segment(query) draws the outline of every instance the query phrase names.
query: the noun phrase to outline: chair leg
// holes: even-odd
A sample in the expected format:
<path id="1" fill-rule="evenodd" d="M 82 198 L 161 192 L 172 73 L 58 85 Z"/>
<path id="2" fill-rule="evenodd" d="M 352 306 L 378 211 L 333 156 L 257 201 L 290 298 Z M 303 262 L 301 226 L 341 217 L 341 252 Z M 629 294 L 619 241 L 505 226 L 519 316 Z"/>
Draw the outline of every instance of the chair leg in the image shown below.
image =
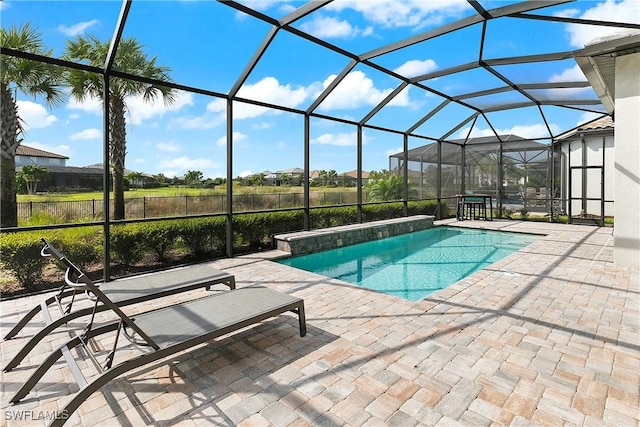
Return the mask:
<path id="1" fill-rule="evenodd" d="M 82 340 L 80 336 L 76 336 L 52 352 L 33 373 L 31 376 L 15 394 L 11 399 L 9 403 L 17 403 L 27 395 L 42 377 L 57 360 L 63 355 L 63 351 L 66 349 L 70 350 L 82 344 Z M 116 330 L 118 326 L 118 322 L 114 322 L 92 330 L 87 333 L 86 340 L 96 336 Z"/>
<path id="2" fill-rule="evenodd" d="M 75 347 L 81 344 L 81 341 L 79 337 L 75 337 L 51 353 L 41 364 L 10 400 L 10 403 L 17 403 L 28 394 L 39 380 L 58 359 L 62 356 L 63 348 L 67 347 L 70 349 Z"/>
<path id="3" fill-rule="evenodd" d="M 6 340 L 10 339 L 19 333 L 29 322 L 35 316 L 44 309 L 64 298 L 75 293 L 75 291 L 71 290 L 64 290 L 58 294 L 47 299 L 36 306 L 20 319 L 20 321 L 7 333 L 3 339 Z"/>
<path id="4" fill-rule="evenodd" d="M 19 322 L 5 335 L 4 340 L 8 340 L 13 337 L 37 314 L 41 311 L 41 305 L 36 305 L 31 311 L 21 318 Z M 55 300 L 55 298 L 51 298 L 44 302 L 48 305 Z"/>
<path id="5" fill-rule="evenodd" d="M 63 325 L 76 318 L 91 314 L 92 308 L 86 308 L 69 314 L 58 319 L 47 325 L 39 331 L 30 339 L 4 368 L 3 367 L 4 372 L 8 372 L 19 365 L 35 346 L 58 327 Z"/>
<path id="6" fill-rule="evenodd" d="M 306 320 L 305 313 L 304 304 L 305 303 L 301 302 L 298 307 L 297 311 L 298 311 L 299 322 L 300 332 L 300 336 L 303 337 L 306 335 Z"/>
<path id="7" fill-rule="evenodd" d="M 111 368 L 100 375 L 75 394 L 75 395 L 60 412 L 61 416 L 52 421 L 49 427 L 58 427 L 63 425 L 67 420 L 77 409 L 84 402 L 95 392 L 115 378 L 131 370 L 171 354 L 171 352 L 158 351 L 141 355 L 135 358 L 123 362 Z"/>

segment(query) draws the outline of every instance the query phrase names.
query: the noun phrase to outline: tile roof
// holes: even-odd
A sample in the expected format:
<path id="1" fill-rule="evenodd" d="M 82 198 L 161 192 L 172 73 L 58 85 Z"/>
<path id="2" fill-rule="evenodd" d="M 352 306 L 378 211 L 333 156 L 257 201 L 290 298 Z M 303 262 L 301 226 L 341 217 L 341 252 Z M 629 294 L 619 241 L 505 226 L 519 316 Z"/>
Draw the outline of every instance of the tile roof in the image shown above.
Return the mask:
<path id="1" fill-rule="evenodd" d="M 574 136 L 582 132 L 593 132 L 606 130 L 615 128 L 615 124 L 611 116 L 607 116 L 602 118 L 585 124 L 573 130 L 558 136 L 557 140 L 563 140 Z"/>
<path id="2" fill-rule="evenodd" d="M 49 152 L 35 148 L 23 145 L 19 145 L 16 150 L 16 155 L 24 156 L 39 157 L 49 158 L 64 159 L 69 159 L 69 157 Z"/>
<path id="3" fill-rule="evenodd" d="M 614 122 L 611 116 L 607 116 L 597 120 L 583 125 L 578 128 L 577 131 L 595 130 L 599 129 L 614 128 Z"/>

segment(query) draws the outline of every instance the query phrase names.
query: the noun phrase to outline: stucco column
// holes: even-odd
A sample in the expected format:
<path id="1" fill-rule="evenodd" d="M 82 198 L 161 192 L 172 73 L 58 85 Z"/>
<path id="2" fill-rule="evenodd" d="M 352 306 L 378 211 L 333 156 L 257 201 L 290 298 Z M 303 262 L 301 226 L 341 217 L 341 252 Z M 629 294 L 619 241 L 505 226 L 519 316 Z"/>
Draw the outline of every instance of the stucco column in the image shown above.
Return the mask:
<path id="1" fill-rule="evenodd" d="M 626 55 L 618 56 L 615 63 L 615 207 L 614 244 L 614 261 L 616 265 L 639 269 L 640 265 L 640 81 L 638 77 L 640 72 L 640 52 Z"/>

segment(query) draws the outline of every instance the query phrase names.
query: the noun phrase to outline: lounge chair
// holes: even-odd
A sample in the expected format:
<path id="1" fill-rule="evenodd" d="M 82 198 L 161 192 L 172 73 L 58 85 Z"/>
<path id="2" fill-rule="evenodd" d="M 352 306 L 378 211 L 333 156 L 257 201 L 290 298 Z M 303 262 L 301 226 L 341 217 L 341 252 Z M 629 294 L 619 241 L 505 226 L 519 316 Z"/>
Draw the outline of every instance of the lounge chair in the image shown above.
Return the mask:
<path id="1" fill-rule="evenodd" d="M 118 320 L 93 327 L 94 313 L 88 323 L 83 334 L 73 338 L 49 355 L 9 401 L 14 404 L 24 398 L 48 370 L 62 355 L 68 363 L 80 389 L 59 413 L 59 417 L 52 421 L 51 426 L 61 426 L 76 409 L 92 394 L 113 379 L 131 370 L 243 328 L 289 311 L 297 313 L 301 337 L 307 333 L 303 299 L 263 287 L 247 287 L 212 295 L 129 317 L 79 269 L 49 245 L 48 251 L 66 268 L 65 281 L 68 286 L 90 291 L 96 296 L 95 308 L 103 306 L 117 315 Z M 81 345 L 99 372 L 98 376 L 88 383 L 69 350 Z M 133 344 L 146 347 L 145 352 L 114 364 L 120 333 Z M 101 364 L 91 342 L 93 338 L 110 332 L 116 332 L 113 346 Z"/>
<path id="2" fill-rule="evenodd" d="M 234 276 L 226 272 L 218 270 L 208 265 L 201 264 L 194 266 L 184 267 L 101 283 L 99 286 L 103 293 L 115 304 L 120 307 L 148 301 L 202 288 L 210 289 L 211 285 L 220 284 L 226 285 L 231 289 L 235 289 L 235 280 Z M 90 306 L 73 311 L 73 305 L 79 295 L 87 294 L 86 289 L 81 286 L 70 287 L 65 284 L 60 288 L 59 293 L 36 306 L 19 321 L 5 336 L 4 340 L 10 339 L 19 333 L 40 311 L 43 315 L 45 320 L 45 326 L 32 337 L 3 369 L 5 373 L 18 366 L 38 343 L 57 328 L 77 318 L 90 314 L 94 308 Z M 64 258 L 60 252 L 54 249 L 45 239 L 41 239 L 44 244 L 41 254 L 45 257 L 51 257 L 53 250 L 59 257 Z M 48 308 L 53 305 L 57 306 L 60 312 L 60 316 L 54 321 Z M 99 305 L 95 311 L 107 310 L 107 306 Z"/>

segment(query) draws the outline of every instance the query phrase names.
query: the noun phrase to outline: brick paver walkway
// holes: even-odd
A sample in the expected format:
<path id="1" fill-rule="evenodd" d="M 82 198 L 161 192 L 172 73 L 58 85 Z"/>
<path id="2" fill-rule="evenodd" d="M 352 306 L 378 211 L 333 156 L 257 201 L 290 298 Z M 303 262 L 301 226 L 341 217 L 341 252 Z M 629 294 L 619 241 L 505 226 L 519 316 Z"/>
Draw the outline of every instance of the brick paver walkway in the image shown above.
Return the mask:
<path id="1" fill-rule="evenodd" d="M 299 338 L 296 316 L 284 315 L 238 333 L 173 356 L 120 377 L 87 400 L 70 419 L 67 425 L 118 425 L 329 426 L 582 425 L 639 426 L 640 347 L 640 272 L 617 268 L 612 264 L 612 229 L 542 223 L 503 221 L 453 221 L 453 225 L 542 233 L 547 235 L 528 247 L 417 303 L 359 288 L 268 261 L 277 251 L 215 261 L 214 266 L 235 273 L 239 286 L 264 285 L 305 298 L 309 334 Z M 16 420 L 18 416 L 41 419 L 62 408 L 77 387 L 66 365 L 60 361 L 25 400 L 17 405 L 7 405 L 8 398 L 50 349 L 68 338 L 68 331 L 54 334 L 17 369 L 2 375 L 2 422 L 9 426 L 44 425 L 44 420 Z M 18 315 L 44 296 L 0 302 L 2 330 L 12 326 Z M 1 362 L 3 366 L 23 343 L 23 337 L 2 343 Z M 151 308 L 147 305 L 127 308 L 127 312 Z M 133 351 L 123 343 L 124 352 Z M 203 295 L 195 291 L 190 298 Z"/>

